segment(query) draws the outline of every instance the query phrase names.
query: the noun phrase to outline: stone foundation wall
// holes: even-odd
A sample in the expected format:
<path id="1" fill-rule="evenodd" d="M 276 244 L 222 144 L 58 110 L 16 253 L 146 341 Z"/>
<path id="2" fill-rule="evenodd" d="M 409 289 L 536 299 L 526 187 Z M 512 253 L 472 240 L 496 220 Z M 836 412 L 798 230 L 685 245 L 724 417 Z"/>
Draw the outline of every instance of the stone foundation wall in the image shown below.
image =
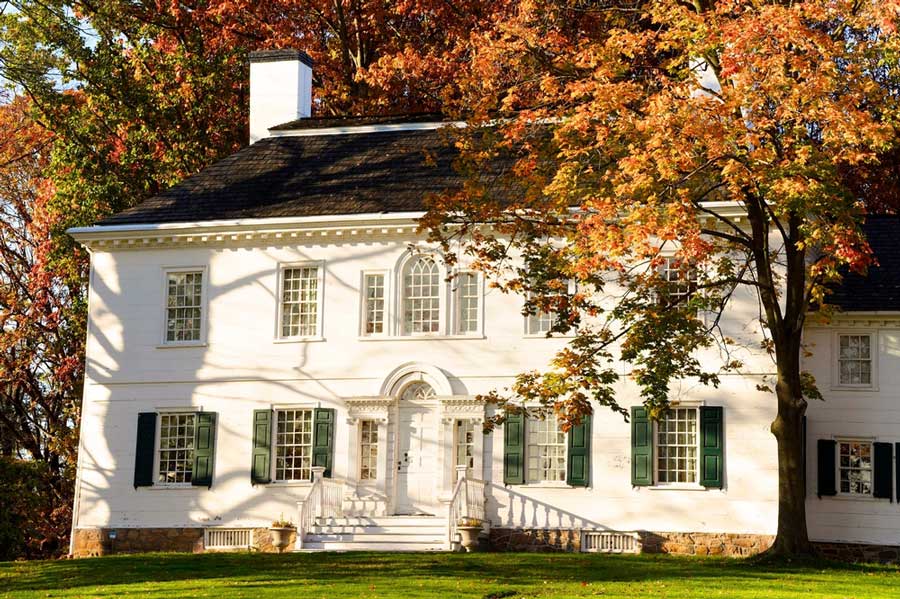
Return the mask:
<path id="1" fill-rule="evenodd" d="M 770 547 L 774 541 L 774 536 L 766 535 L 719 533 L 640 532 L 643 553 L 661 553 L 685 555 L 743 557 L 755 555 L 764 551 Z"/>
<path id="2" fill-rule="evenodd" d="M 768 548 L 774 540 L 774 536 L 764 535 L 701 533 L 648 532 L 640 531 L 642 553 L 664 553 L 688 555 L 712 555 L 741 557 L 757 554 Z M 577 552 L 581 550 L 581 529 L 525 529 L 491 528 L 489 540 L 491 548 L 498 551 L 518 551 L 535 552 L 550 551 Z"/>
<path id="3" fill-rule="evenodd" d="M 836 543 L 814 542 L 814 546 L 818 554 L 824 558 L 839 561 L 855 563 L 860 562 L 877 562 L 895 564 L 900 563 L 900 546 L 851 544 L 852 543 Z"/>
<path id="4" fill-rule="evenodd" d="M 171 552 L 199 553 L 204 551 L 204 539 L 203 528 L 123 528 L 115 529 L 79 529 L 75 531 L 73 557 L 90 557 L 115 554 L 153 552 Z M 264 552 L 277 552 L 272 543 L 271 532 L 266 528 L 256 528 L 253 533 L 253 550 Z M 296 533 L 292 533 L 290 539 L 291 547 L 296 539 Z M 109 537 L 111 532 L 115 532 L 115 539 Z"/>

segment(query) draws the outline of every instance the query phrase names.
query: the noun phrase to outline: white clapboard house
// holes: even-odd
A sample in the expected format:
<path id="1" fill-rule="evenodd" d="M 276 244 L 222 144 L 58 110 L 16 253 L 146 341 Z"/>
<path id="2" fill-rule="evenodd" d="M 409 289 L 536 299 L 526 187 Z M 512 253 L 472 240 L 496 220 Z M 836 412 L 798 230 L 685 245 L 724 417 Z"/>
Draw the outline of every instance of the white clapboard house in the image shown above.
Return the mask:
<path id="1" fill-rule="evenodd" d="M 777 524 L 776 443 L 768 428 L 775 414 L 774 397 L 755 388 L 774 369 L 769 356 L 757 353 L 757 300 L 747 292 L 732 299 L 722 324 L 732 337 L 745 340 L 745 375 L 726 375 L 718 389 L 684 381 L 673 391 L 673 410 L 659 423 L 647 419 L 634 386 L 623 376 L 617 399 L 633 409 L 631 423 L 602 409 L 566 435 L 553 420 L 515 418 L 489 435 L 481 434 L 487 407 L 474 396 L 508 386 L 517 372 L 541 368 L 568 340 L 546 336 L 553 315 L 522 316 L 522 298 L 497 292 L 464 263 L 449 281 L 443 262 L 416 232 L 425 196 L 460 185 L 439 117 L 310 119 L 312 61 L 300 51 L 268 51 L 251 55 L 250 145 L 156 197 L 72 235 L 91 252 L 87 367 L 71 548 L 76 555 L 135 550 L 271 549 L 268 528 L 275 519 L 291 520 L 298 528 L 292 547 L 302 549 L 445 550 L 455 548 L 460 518 L 478 518 L 491 545 L 498 549 L 631 550 L 745 554 L 767 547 Z M 882 265 L 867 279 L 851 277 L 833 299 L 843 309 L 830 324 L 807 327 L 807 368 L 816 376 L 826 400 L 810 406 L 807 425 L 807 480 L 810 535 L 816 541 L 880 545 L 900 545 L 900 508 L 896 500 L 894 458 L 900 430 L 900 261 L 900 220 L 883 216 L 866 224 Z M 717 206 L 741 221 L 738 205 Z M 714 350 L 704 360 L 722 359 Z"/>

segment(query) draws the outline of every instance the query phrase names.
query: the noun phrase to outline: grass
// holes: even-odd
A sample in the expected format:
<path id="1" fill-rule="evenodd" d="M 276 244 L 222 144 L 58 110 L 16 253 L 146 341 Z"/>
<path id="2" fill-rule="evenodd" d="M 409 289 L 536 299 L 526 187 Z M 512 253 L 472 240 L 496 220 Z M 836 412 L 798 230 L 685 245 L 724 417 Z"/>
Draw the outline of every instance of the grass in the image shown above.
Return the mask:
<path id="1" fill-rule="evenodd" d="M 476 598 L 480 599 L 589 597 L 616 598 L 661 598 L 672 599 L 705 597 L 742 598 L 892 598 L 900 595 L 900 569 L 894 567 L 813 562 L 798 564 L 765 564 L 731 559 L 675 557 L 654 555 L 624 556 L 577 554 L 463 554 L 309 553 L 280 555 L 262 554 L 151 554 L 62 561 L 0 563 L 0 598 L 84 597 L 89 598 L 126 597 L 288 598 Z"/>

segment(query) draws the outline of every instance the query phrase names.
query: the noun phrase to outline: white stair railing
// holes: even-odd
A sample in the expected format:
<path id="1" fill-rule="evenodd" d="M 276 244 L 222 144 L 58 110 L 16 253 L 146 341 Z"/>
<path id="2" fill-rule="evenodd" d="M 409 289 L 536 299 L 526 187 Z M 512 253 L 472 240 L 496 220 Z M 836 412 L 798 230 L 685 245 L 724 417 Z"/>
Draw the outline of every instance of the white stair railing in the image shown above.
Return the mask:
<path id="1" fill-rule="evenodd" d="M 312 467 L 313 482 L 305 499 L 297 502 L 298 506 L 298 515 L 296 545 L 296 549 L 302 549 L 305 538 L 314 526 L 317 518 L 324 517 L 337 517 L 343 514 L 342 506 L 344 493 L 342 482 L 324 478 L 324 467 Z"/>
<path id="2" fill-rule="evenodd" d="M 484 481 L 470 477 L 466 466 L 456 466 L 457 478 L 448 508 L 448 515 L 447 550 L 453 550 L 459 545 L 458 525 L 462 518 L 475 519 L 484 524 L 485 519 L 485 505 L 486 497 L 485 493 L 486 485 Z"/>

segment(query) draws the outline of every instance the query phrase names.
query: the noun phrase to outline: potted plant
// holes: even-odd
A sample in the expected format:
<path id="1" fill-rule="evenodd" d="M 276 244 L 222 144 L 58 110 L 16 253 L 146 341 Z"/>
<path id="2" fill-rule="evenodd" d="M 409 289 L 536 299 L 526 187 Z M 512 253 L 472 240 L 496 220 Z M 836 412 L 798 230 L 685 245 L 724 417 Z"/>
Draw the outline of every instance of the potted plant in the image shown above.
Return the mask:
<path id="1" fill-rule="evenodd" d="M 461 539 L 461 544 L 465 551 L 472 552 L 478 547 L 478 537 L 483 528 L 483 522 L 479 519 L 466 517 L 459 520 L 457 526 Z"/>
<path id="2" fill-rule="evenodd" d="M 295 531 L 295 526 L 290 520 L 286 520 L 282 514 L 277 520 L 273 521 L 269 529 L 271 533 L 273 545 L 280 553 L 290 544 L 290 539 L 291 533 Z"/>

